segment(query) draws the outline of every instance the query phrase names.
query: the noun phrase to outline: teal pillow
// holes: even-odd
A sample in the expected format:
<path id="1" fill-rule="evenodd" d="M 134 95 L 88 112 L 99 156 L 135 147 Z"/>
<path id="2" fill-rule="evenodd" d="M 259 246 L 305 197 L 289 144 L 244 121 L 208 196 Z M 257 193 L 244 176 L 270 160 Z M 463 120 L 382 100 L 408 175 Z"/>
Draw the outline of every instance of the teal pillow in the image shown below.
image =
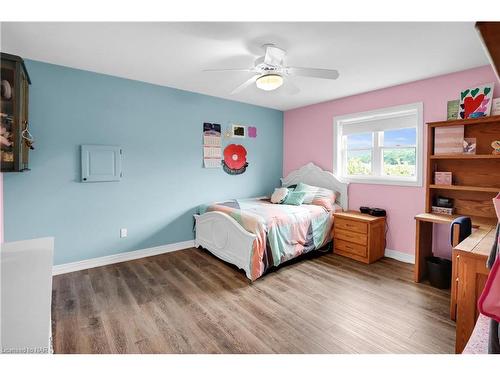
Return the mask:
<path id="1" fill-rule="evenodd" d="M 293 205 L 297 205 L 297 206 L 302 204 L 306 195 L 306 192 L 289 191 L 289 192 L 282 204 Z"/>

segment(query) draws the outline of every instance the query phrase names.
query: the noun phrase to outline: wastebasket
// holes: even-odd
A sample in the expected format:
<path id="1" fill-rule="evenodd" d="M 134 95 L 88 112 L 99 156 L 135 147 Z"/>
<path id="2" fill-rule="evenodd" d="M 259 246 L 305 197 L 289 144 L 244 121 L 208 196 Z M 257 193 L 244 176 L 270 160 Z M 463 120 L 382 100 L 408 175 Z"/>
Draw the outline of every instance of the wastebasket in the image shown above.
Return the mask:
<path id="1" fill-rule="evenodd" d="M 442 289 L 446 289 L 450 288 L 451 284 L 451 274 L 452 264 L 450 260 L 438 257 L 430 256 L 431 257 L 426 257 L 426 261 L 428 273 L 428 277 L 431 285 L 437 288 Z"/>

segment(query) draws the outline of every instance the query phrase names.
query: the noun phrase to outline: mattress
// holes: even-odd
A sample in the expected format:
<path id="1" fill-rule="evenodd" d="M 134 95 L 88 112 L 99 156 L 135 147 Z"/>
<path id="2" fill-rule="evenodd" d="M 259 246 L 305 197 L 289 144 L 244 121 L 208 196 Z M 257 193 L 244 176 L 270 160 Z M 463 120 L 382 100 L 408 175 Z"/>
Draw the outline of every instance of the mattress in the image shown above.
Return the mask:
<path id="1" fill-rule="evenodd" d="M 199 210 L 199 214 L 216 211 L 225 213 L 234 219 L 247 231 L 256 235 L 253 245 L 249 268 L 251 272 L 252 281 L 261 276 L 271 267 L 279 265 L 298 256 L 320 248 L 327 244 L 331 239 L 331 231 L 333 224 L 333 211 L 329 211 L 321 206 L 309 204 L 303 204 L 299 206 L 279 204 L 272 204 L 268 198 L 254 198 L 252 199 L 235 199 L 202 206 Z M 342 210 L 338 204 L 334 210 Z"/>

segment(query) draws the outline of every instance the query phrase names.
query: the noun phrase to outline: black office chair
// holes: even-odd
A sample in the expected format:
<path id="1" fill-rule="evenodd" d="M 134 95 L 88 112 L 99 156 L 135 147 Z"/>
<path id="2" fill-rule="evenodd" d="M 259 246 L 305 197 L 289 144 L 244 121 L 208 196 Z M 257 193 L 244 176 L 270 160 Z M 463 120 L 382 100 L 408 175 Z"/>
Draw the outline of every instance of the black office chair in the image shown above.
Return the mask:
<path id="1" fill-rule="evenodd" d="M 451 224 L 451 228 L 450 242 L 453 247 L 462 241 L 470 235 L 472 231 L 472 223 L 470 217 L 462 216 L 453 220 Z M 456 232 L 458 229 L 458 237 Z"/>

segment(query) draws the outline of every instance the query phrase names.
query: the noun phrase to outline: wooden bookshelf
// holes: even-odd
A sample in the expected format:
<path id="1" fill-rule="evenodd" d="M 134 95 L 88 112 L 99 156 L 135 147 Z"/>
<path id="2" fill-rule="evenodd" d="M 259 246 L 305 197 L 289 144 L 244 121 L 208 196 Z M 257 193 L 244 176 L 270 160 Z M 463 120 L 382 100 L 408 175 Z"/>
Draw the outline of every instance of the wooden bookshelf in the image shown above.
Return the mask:
<path id="1" fill-rule="evenodd" d="M 425 212 L 416 216 L 416 242 L 415 281 L 419 282 L 425 278 L 426 272 L 425 258 L 433 254 L 432 250 L 433 242 L 433 224 L 439 224 L 450 225 L 453 220 L 460 216 L 467 216 L 471 218 L 473 227 L 477 230 L 489 231 L 496 225 L 497 219 L 492 200 L 500 191 L 500 155 L 493 155 L 491 145 L 494 140 L 500 140 L 500 116 L 492 116 L 476 119 L 443 121 L 427 123 L 427 145 L 426 164 L 427 168 L 425 181 L 426 193 L 426 203 Z M 464 138 L 476 138 L 476 154 L 444 154 L 434 155 L 434 143 L 435 129 L 440 127 L 464 125 Z M 433 214 L 432 209 L 437 197 L 453 198 L 455 211 L 453 215 Z M 434 185 L 434 175 L 435 171 L 444 172 L 452 172 L 452 185 Z"/>
<path id="2" fill-rule="evenodd" d="M 431 213 L 433 204 L 438 196 L 454 199 L 455 215 L 466 216 L 488 220 L 495 220 L 496 216 L 492 202 L 492 198 L 500 192 L 500 155 L 493 155 L 491 145 L 494 140 L 500 140 L 500 116 L 491 116 L 477 119 L 456 120 L 427 123 L 427 159 L 426 198 L 426 213 Z M 439 127 L 464 125 L 464 138 L 477 138 L 476 154 L 444 154 L 434 155 L 434 139 L 435 129 Z M 446 172 L 452 172 L 453 181 L 451 185 L 434 185 L 434 175 L 435 171 Z"/>

